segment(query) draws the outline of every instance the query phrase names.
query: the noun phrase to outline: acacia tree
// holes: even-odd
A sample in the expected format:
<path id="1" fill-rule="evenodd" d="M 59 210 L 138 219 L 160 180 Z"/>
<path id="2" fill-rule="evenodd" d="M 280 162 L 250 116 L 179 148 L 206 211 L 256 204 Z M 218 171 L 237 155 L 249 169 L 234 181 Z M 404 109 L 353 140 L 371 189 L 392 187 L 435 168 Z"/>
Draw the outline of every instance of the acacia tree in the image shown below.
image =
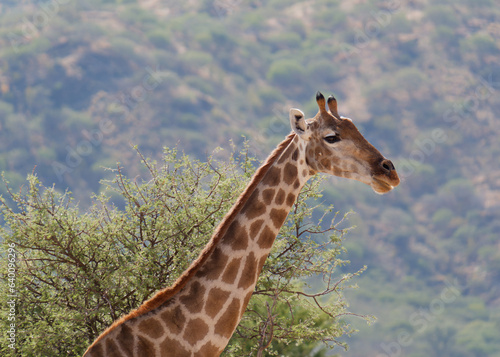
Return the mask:
<path id="1" fill-rule="evenodd" d="M 17 193 L 8 188 L 10 198 L 0 198 L 4 224 L 1 230 L 4 247 L 13 247 L 17 256 L 15 278 L 15 350 L 10 343 L 0 343 L 0 355 L 46 356 L 55 355 L 78 356 L 114 320 L 138 306 L 160 288 L 170 285 L 187 267 L 206 243 L 215 227 L 242 190 L 254 171 L 254 159 L 249 156 L 247 147 L 242 153 L 230 155 L 228 160 L 217 160 L 212 156 L 205 162 L 194 160 L 174 149 L 165 149 L 162 164 L 141 156 L 145 178 L 128 179 L 120 165 L 115 170 L 115 179 L 103 182 L 103 191 L 92 196 L 93 204 L 87 211 L 81 213 L 70 192 L 60 193 L 53 187 L 44 187 L 35 175 L 28 175 L 26 186 Z M 344 231 L 337 229 L 338 223 L 332 207 L 324 207 L 316 200 L 321 197 L 320 178 L 313 178 L 304 188 L 277 239 L 260 277 L 246 313 L 226 350 L 225 355 L 262 355 L 265 349 L 267 355 L 308 356 L 323 356 L 329 346 L 346 346 L 337 339 L 353 331 L 342 317 L 349 314 L 342 292 L 350 279 L 362 271 L 339 277 L 336 268 L 347 263 L 339 258 Z M 2 275 L 1 302 L 7 301 L 7 260 L 2 257 L 0 270 Z M 3 331 L 7 331 L 9 309 L 1 308 Z M 319 211 L 323 212 L 314 224 L 312 218 Z M 325 226 L 323 220 L 332 215 L 333 219 Z M 314 199 L 313 206 L 305 204 Z"/>

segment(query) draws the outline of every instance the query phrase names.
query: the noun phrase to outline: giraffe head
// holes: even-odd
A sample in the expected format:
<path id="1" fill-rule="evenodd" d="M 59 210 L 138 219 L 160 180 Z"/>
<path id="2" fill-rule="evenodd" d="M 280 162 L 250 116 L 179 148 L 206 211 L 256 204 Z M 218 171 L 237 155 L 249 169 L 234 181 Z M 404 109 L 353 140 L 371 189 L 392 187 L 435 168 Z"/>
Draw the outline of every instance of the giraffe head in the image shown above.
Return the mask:
<path id="1" fill-rule="evenodd" d="M 322 172 L 341 177 L 355 179 L 371 186 L 376 193 L 382 194 L 388 192 L 399 184 L 400 180 L 392 162 L 381 155 L 379 151 L 366 140 L 349 118 L 341 117 L 337 111 L 337 100 L 331 95 L 327 101 L 329 111 L 325 108 L 325 97 L 318 91 L 316 98 L 319 107 L 319 111 L 315 117 L 310 119 L 305 119 L 304 114 L 301 110 L 293 108 L 290 111 L 290 121 L 292 129 L 297 135 L 299 139 L 305 146 L 306 161 L 312 173 Z"/>

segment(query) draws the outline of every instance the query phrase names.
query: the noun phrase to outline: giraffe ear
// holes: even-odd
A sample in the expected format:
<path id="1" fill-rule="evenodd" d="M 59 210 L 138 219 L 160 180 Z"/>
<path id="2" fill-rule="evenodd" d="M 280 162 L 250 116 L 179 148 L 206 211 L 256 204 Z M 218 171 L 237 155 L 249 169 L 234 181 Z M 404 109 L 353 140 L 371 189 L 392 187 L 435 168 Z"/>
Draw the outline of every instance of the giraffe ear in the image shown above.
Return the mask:
<path id="1" fill-rule="evenodd" d="M 309 127 L 305 120 L 304 113 L 300 110 L 295 108 L 291 108 L 290 110 L 289 117 L 292 130 L 298 135 L 305 140 L 308 140 L 310 135 Z"/>

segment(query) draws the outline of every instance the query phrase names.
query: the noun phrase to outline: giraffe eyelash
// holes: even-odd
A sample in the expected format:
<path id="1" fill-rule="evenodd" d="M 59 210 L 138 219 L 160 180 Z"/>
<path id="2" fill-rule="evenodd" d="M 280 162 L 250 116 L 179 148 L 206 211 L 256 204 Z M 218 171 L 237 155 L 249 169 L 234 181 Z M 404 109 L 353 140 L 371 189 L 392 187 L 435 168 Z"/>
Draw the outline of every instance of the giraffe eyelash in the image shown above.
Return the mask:
<path id="1" fill-rule="evenodd" d="M 326 136 L 325 135 L 324 139 L 327 143 L 332 144 L 333 144 L 340 141 L 341 139 L 338 135 L 334 134 L 330 134 Z"/>

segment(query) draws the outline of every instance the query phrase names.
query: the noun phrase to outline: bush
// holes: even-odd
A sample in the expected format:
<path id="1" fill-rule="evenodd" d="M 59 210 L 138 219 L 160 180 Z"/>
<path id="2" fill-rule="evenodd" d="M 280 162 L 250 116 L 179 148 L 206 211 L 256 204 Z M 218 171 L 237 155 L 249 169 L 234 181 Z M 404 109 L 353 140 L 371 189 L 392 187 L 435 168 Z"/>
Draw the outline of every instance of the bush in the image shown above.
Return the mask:
<path id="1" fill-rule="evenodd" d="M 291 87 L 295 86 L 300 87 L 305 78 L 303 66 L 301 66 L 297 61 L 291 60 L 285 59 L 287 60 L 278 60 L 272 63 L 267 73 L 267 79 L 273 84 L 283 88 Z"/>
<path id="2" fill-rule="evenodd" d="M 171 42 L 169 34 L 164 30 L 160 30 L 156 29 L 147 34 L 147 36 L 150 42 L 155 46 L 159 48 L 165 49 L 169 49 L 171 46 Z"/>
<path id="3" fill-rule="evenodd" d="M 430 6 L 426 12 L 426 16 L 437 26 L 444 26 L 452 28 L 456 28 L 458 25 L 458 17 L 453 8 L 454 7 L 443 5 L 433 5 L 435 6 Z"/>
<path id="4" fill-rule="evenodd" d="M 499 51 L 499 49 L 495 39 L 488 34 L 477 33 L 477 34 L 472 35 L 460 42 L 461 51 L 465 54 L 466 53 L 474 52 L 477 56 L 492 54 L 497 54 Z"/>
<path id="5" fill-rule="evenodd" d="M 5 225 L 0 229 L 6 245 L 16 250 L 15 294 L 16 351 L 2 342 L 0 349 L 1 356 L 80 356 L 89 344 L 114 320 L 138 306 L 160 288 L 170 285 L 197 255 L 208 239 L 217 223 L 229 208 L 253 172 L 252 159 L 245 150 L 241 156 L 234 155 L 225 163 L 211 157 L 205 162 L 194 161 L 172 149 L 165 149 L 164 162 L 160 165 L 141 156 L 147 178 L 134 182 L 127 178 L 120 167 L 115 170 L 116 176 L 113 181 L 103 183 L 104 189 L 101 194 L 93 196 L 93 206 L 86 212 L 80 212 L 69 192 L 59 193 L 53 188 L 44 187 L 35 175 L 29 175 L 25 190 L 18 193 L 9 191 L 10 198 L 18 208 L 11 207 L 4 198 L 0 199 Z M 318 179 L 313 179 L 303 190 L 277 240 L 264 269 L 244 317 L 228 348 L 228 352 L 243 355 L 266 349 L 270 354 L 286 352 L 288 356 L 317 352 L 319 341 L 335 346 L 339 337 L 352 330 L 341 318 L 349 314 L 342 293 L 346 283 L 357 273 L 336 278 L 334 269 L 346 263 L 336 257 L 342 250 L 342 233 L 333 222 L 325 228 L 310 222 L 315 209 L 330 214 L 333 207 L 306 206 L 307 199 L 321 197 Z M 8 301 L 7 259 L 3 256 L 0 263 L 1 274 L 0 299 Z M 1 309 L 3 331 L 9 330 L 8 309 Z"/>

